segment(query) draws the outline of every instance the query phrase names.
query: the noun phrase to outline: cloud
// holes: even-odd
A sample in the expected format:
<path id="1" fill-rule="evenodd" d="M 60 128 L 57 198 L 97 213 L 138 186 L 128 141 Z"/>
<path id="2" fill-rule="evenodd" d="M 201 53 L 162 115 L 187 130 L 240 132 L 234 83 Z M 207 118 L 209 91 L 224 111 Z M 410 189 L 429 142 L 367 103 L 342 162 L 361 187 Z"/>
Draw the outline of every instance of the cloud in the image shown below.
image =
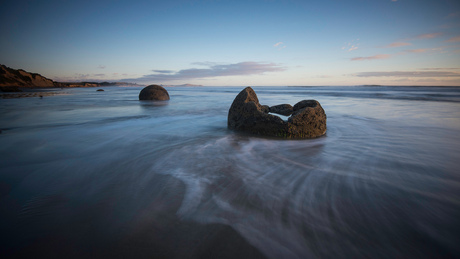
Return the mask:
<path id="1" fill-rule="evenodd" d="M 349 52 L 356 50 L 360 47 L 357 47 L 361 44 L 357 43 L 359 40 L 360 39 L 356 39 L 356 44 L 355 42 L 354 44 L 355 40 L 351 40 L 353 41 L 347 43 L 346 41 L 345 44 L 347 44 L 340 49 L 344 50 L 347 50 Z"/>
<path id="2" fill-rule="evenodd" d="M 437 48 L 425 48 L 413 49 L 405 50 L 398 54 L 411 53 L 447 53 L 447 51 L 443 50 L 446 48 L 444 47 L 439 47 Z"/>
<path id="3" fill-rule="evenodd" d="M 359 57 L 351 58 L 351 61 L 360 61 L 367 60 L 384 59 L 388 58 L 391 56 L 388 54 L 380 54 L 376 55 L 367 57 Z"/>
<path id="4" fill-rule="evenodd" d="M 98 68 L 101 69 L 105 69 L 107 67 L 104 65 L 99 65 Z"/>
<path id="5" fill-rule="evenodd" d="M 353 45 L 347 50 L 350 52 L 354 50 L 358 49 L 358 46 Z"/>
<path id="6" fill-rule="evenodd" d="M 447 71 L 382 71 L 378 72 L 362 72 L 355 74 L 354 75 L 354 76 L 361 77 L 460 77 L 460 73 L 453 72 Z"/>
<path id="7" fill-rule="evenodd" d="M 248 61 L 250 62 L 243 62 L 232 64 L 220 64 L 208 65 L 208 68 L 192 68 L 170 73 L 159 73 L 157 72 L 153 74 L 145 75 L 139 78 L 127 79 L 124 81 L 151 82 L 159 82 L 177 80 L 181 80 L 196 79 L 216 77 L 229 76 L 239 76 L 263 74 L 267 72 L 276 72 L 285 71 L 285 68 L 277 64 L 273 63 L 254 62 Z M 157 71 L 166 71 L 171 72 L 168 70 L 154 70 Z"/>
<path id="8" fill-rule="evenodd" d="M 460 36 L 456 36 L 458 37 L 454 37 L 447 40 L 444 42 L 460 42 Z"/>
<path id="9" fill-rule="evenodd" d="M 446 17 L 449 18 L 454 18 L 460 16 L 460 12 L 453 12 L 455 13 L 451 13 Z"/>
<path id="10" fill-rule="evenodd" d="M 334 78 L 334 76 L 330 75 L 318 75 L 317 78 L 321 78 L 328 79 Z"/>
<path id="11" fill-rule="evenodd" d="M 170 74 L 175 72 L 172 70 L 153 70 L 151 71 L 156 73 L 163 74 Z"/>
<path id="12" fill-rule="evenodd" d="M 405 50 L 405 52 L 414 53 L 423 53 L 428 51 L 431 49 L 412 49 L 410 50 Z"/>
<path id="13" fill-rule="evenodd" d="M 277 48 L 279 50 L 286 48 L 286 44 L 285 46 L 283 42 L 279 42 L 273 45 L 273 47 Z"/>
<path id="14" fill-rule="evenodd" d="M 418 70 L 456 70 L 460 69 L 460 68 L 418 68 Z"/>
<path id="15" fill-rule="evenodd" d="M 380 48 L 392 48 L 396 47 L 407 46 L 412 45 L 411 43 L 405 42 L 396 42 L 392 43 L 382 47 Z"/>
<path id="16" fill-rule="evenodd" d="M 444 33 L 439 32 L 437 33 L 431 33 L 421 34 L 416 36 L 415 39 L 430 39 L 438 37 L 442 35 Z"/>
<path id="17" fill-rule="evenodd" d="M 209 67 L 221 64 L 222 65 L 226 63 L 211 62 L 207 61 L 204 62 L 194 62 L 190 64 L 195 65 L 203 66 L 208 67 Z"/>

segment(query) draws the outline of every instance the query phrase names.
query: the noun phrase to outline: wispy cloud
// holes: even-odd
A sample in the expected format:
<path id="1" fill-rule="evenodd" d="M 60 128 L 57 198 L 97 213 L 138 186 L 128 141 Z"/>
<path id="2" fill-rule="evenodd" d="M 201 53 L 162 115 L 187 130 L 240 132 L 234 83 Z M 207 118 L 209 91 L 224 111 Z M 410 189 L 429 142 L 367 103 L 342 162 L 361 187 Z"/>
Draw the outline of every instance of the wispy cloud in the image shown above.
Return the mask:
<path id="1" fill-rule="evenodd" d="M 416 70 L 459 70 L 460 68 L 419 68 Z"/>
<path id="2" fill-rule="evenodd" d="M 263 74 L 267 72 L 277 72 L 284 71 L 287 69 L 275 63 L 253 62 L 239 62 L 241 63 L 229 64 L 216 64 L 208 66 L 208 68 L 194 68 L 186 69 L 175 72 L 167 70 L 155 70 L 154 74 L 145 75 L 139 78 L 126 79 L 125 81 L 148 82 L 161 82 L 166 81 L 196 79 L 227 76 L 239 76 Z"/>
<path id="3" fill-rule="evenodd" d="M 453 72 L 449 71 L 381 71 L 377 72 L 362 72 L 355 74 L 354 75 L 354 76 L 361 77 L 460 77 L 460 73 Z"/>
<path id="4" fill-rule="evenodd" d="M 203 61 L 205 62 L 194 62 L 190 64 L 192 65 L 196 65 L 200 66 L 211 67 L 217 65 L 224 65 L 225 63 L 212 62 L 208 61 Z"/>
<path id="5" fill-rule="evenodd" d="M 321 78 L 328 79 L 334 78 L 334 76 L 330 75 L 318 75 L 317 78 Z"/>
<path id="6" fill-rule="evenodd" d="M 275 44 L 272 46 L 276 48 L 279 50 L 286 48 L 286 46 L 283 42 L 279 42 Z"/>
<path id="7" fill-rule="evenodd" d="M 446 42 L 460 42 L 460 36 L 456 36 L 456 37 L 451 38 L 445 41 Z"/>
<path id="8" fill-rule="evenodd" d="M 416 36 L 415 39 L 430 39 L 438 37 L 444 34 L 440 32 L 436 32 L 438 33 L 431 33 L 421 34 Z"/>
<path id="9" fill-rule="evenodd" d="M 396 42 L 389 44 L 382 47 L 380 48 L 393 48 L 397 47 L 408 46 L 412 45 L 411 43 L 405 42 Z"/>
<path id="10" fill-rule="evenodd" d="M 98 68 L 101 69 L 105 69 L 107 67 L 104 65 L 99 65 Z"/>
<path id="11" fill-rule="evenodd" d="M 359 57 L 351 58 L 351 61 L 358 61 L 371 60 L 382 59 L 386 59 L 390 57 L 390 55 L 388 54 L 379 54 L 377 55 L 365 57 Z"/>
<path id="12" fill-rule="evenodd" d="M 446 17 L 448 18 L 452 18 L 459 17 L 460 16 L 460 12 L 453 12 L 455 13 L 451 13 Z"/>
<path id="13" fill-rule="evenodd" d="M 357 40 L 351 40 L 353 41 L 346 43 L 348 42 L 345 42 L 345 46 L 344 46 L 340 49 L 350 52 L 358 49 L 360 44 L 358 43 L 359 39 L 355 39 Z"/>
<path id="14" fill-rule="evenodd" d="M 350 52 L 358 49 L 358 46 L 352 45 L 354 46 L 352 46 L 347 50 Z"/>
<path id="15" fill-rule="evenodd" d="M 406 50 L 403 52 L 416 53 L 424 53 L 430 51 L 430 49 L 425 49 L 421 48 L 419 49 L 414 49 Z"/>
<path id="16" fill-rule="evenodd" d="M 175 72 L 172 70 L 152 70 L 152 72 L 162 74 L 171 74 Z"/>

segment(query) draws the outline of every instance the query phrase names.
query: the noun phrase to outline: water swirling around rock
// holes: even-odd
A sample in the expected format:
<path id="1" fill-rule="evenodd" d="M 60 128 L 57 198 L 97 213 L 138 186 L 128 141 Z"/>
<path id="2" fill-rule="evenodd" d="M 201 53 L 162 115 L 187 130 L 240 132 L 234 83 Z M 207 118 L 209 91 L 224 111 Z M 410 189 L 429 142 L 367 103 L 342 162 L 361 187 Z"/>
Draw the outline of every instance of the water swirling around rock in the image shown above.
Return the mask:
<path id="1" fill-rule="evenodd" d="M 228 112 L 228 122 L 227 124 L 229 129 L 247 132 L 264 136 L 277 137 L 292 139 L 314 138 L 322 136 L 326 133 L 326 114 L 318 101 L 314 100 L 304 100 L 299 102 L 292 107 L 288 104 L 272 106 L 265 105 L 261 105 L 255 92 L 251 87 L 245 87 L 235 98 Z M 270 112 L 285 115 L 292 115 L 285 121 L 276 115 L 270 114 Z"/>
<path id="2" fill-rule="evenodd" d="M 422 93 L 413 89 L 387 88 L 378 91 L 387 95 L 414 96 L 415 101 L 399 98 L 369 97 L 372 92 L 369 88 L 256 88 L 258 95 L 270 106 L 316 97 L 328 112 L 328 129 L 326 137 L 303 140 L 283 140 L 258 137 L 227 130 L 228 108 L 240 88 L 210 88 L 180 88 L 168 89 L 172 97 L 168 105 L 152 105 L 138 101 L 139 88 L 110 88 L 102 95 L 91 89 L 73 89 L 70 95 L 50 97 L 46 100 L 9 99 L 0 103 L 2 132 L 0 136 L 0 190 L 1 226 L 6 237 L 0 248 L 12 255 L 73 255 L 80 257 L 150 256 L 177 258 L 226 258 L 396 258 L 414 258 L 459 257 L 460 179 L 458 172 L 460 148 L 460 100 L 452 89 L 428 88 Z M 434 92 L 439 94 L 434 101 L 424 101 Z M 330 92 L 343 95 L 331 97 Z M 56 241 L 62 245 L 56 250 Z"/>

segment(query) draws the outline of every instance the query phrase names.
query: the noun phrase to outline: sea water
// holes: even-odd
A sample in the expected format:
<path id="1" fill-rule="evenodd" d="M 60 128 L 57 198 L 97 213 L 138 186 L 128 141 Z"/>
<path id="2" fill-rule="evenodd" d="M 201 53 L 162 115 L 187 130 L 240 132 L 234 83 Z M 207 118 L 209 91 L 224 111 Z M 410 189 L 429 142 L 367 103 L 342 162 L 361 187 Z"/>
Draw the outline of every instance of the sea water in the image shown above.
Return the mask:
<path id="1" fill-rule="evenodd" d="M 327 133 L 322 138 L 301 140 L 284 140 L 234 132 L 227 129 L 227 115 L 232 101 L 244 87 L 169 87 L 170 102 L 138 101 L 139 87 L 106 87 L 102 93 L 93 88 L 63 89 L 62 95 L 28 98 L 0 99 L 0 253 L 10 256 L 87 257 L 222 258 L 415 258 L 460 257 L 460 87 L 403 87 L 363 86 L 331 87 L 253 87 L 261 104 L 272 106 L 285 103 L 293 104 L 305 99 L 318 99 L 327 114 Z"/>

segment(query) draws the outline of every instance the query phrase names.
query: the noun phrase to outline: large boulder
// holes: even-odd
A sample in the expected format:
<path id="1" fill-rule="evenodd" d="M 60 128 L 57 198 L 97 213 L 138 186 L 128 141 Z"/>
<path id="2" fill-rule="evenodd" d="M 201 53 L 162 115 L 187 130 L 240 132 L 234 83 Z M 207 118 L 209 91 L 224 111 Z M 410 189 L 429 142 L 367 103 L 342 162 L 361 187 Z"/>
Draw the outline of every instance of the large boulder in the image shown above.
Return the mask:
<path id="1" fill-rule="evenodd" d="M 326 115 L 320 104 L 315 100 L 305 100 L 298 103 L 291 110 L 290 105 L 274 106 L 267 109 L 267 106 L 261 105 L 254 90 L 249 86 L 240 92 L 234 100 L 229 110 L 228 119 L 228 128 L 235 130 L 268 136 L 273 136 L 287 138 L 314 138 L 325 134 L 326 130 Z M 279 114 L 286 114 L 290 112 L 293 114 L 285 121 L 276 115 L 268 114 L 273 111 Z"/>
<path id="2" fill-rule="evenodd" d="M 168 93 L 166 89 L 161 86 L 157 85 L 150 85 L 142 89 L 139 95 L 139 100 L 157 100 L 162 101 L 169 100 L 170 98 Z"/>

